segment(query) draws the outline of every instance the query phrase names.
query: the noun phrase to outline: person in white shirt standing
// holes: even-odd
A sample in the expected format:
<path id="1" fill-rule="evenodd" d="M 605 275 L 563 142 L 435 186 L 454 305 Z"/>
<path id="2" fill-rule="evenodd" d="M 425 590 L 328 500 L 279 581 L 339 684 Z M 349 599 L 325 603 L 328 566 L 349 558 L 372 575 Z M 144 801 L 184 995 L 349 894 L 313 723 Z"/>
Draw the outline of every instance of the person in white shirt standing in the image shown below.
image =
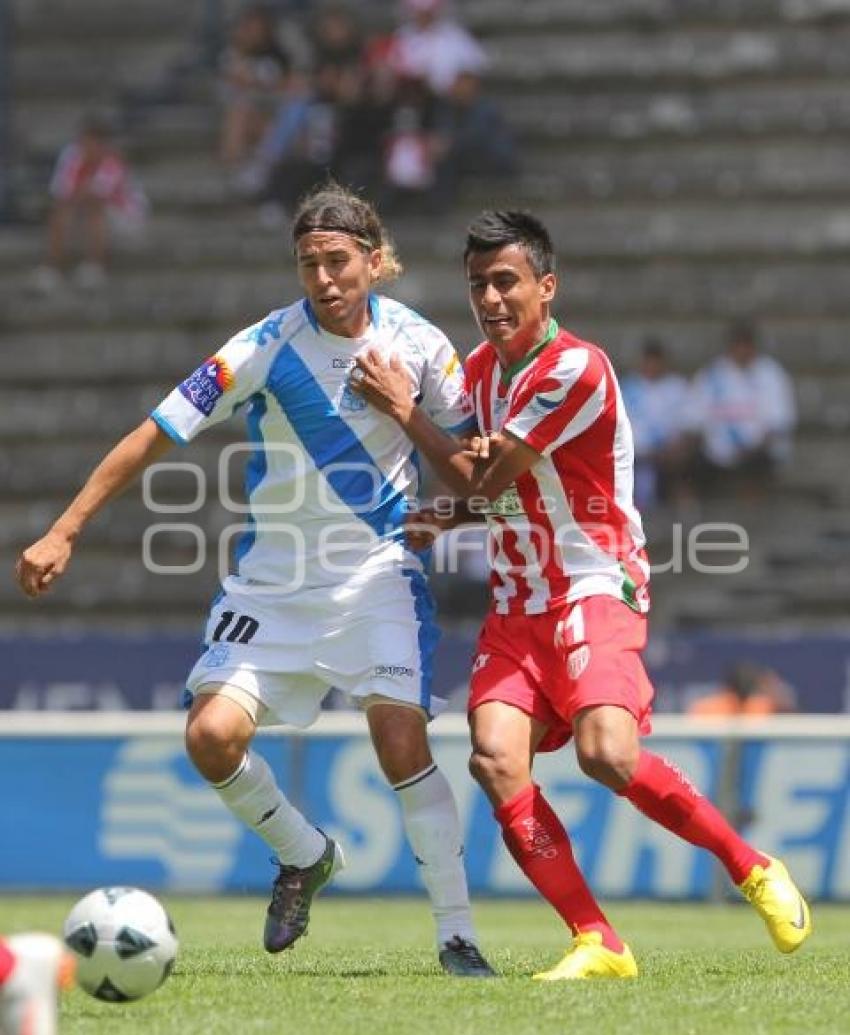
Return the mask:
<path id="1" fill-rule="evenodd" d="M 777 467 L 790 456 L 791 436 L 798 417 L 792 380 L 777 361 L 760 350 L 757 330 L 751 322 L 741 321 L 730 326 L 727 351 L 699 371 L 694 379 L 690 408 L 692 430 L 698 437 L 700 453 L 697 474 L 703 491 L 730 489 L 758 495 L 768 486 Z"/>
<path id="2" fill-rule="evenodd" d="M 624 378 L 621 386 L 624 402 L 632 425 L 635 456 L 635 502 L 640 507 L 647 508 L 659 503 L 683 498 L 684 469 L 689 453 L 687 434 L 687 413 L 690 389 L 686 378 L 671 369 L 666 348 L 659 339 L 649 338 L 643 344 L 639 369 Z"/>
<path id="3" fill-rule="evenodd" d="M 295 214 L 292 236 L 298 274 L 306 295 L 238 333 L 188 377 L 102 461 L 74 501 L 43 538 L 24 551 L 18 563 L 18 581 L 26 594 L 38 597 L 65 571 L 76 539 L 90 518 L 175 443 L 185 444 L 244 405 L 251 451 L 245 474 L 250 516 L 235 551 L 236 572 L 225 579 L 208 617 L 204 650 L 186 681 L 191 703 L 186 730 L 187 754 L 227 807 L 272 847 L 278 867 L 263 940 L 269 953 L 289 948 L 306 930 L 312 898 L 344 864 L 341 848 L 288 802 L 263 757 L 249 748 L 259 724 L 311 725 L 332 685 L 344 690 L 364 709 L 379 763 L 399 797 L 408 837 L 433 905 L 440 964 L 448 973 L 473 978 L 494 976 L 478 949 L 469 906 L 459 819 L 452 791 L 431 756 L 425 723 L 445 705 L 430 686 L 438 632 L 422 560 L 406 545 L 403 522 L 418 487 L 417 461 L 411 441 L 391 418 L 373 409 L 351 391 L 349 375 L 363 349 L 401 356 L 422 406 L 442 429 L 459 433 L 475 426 L 458 356 L 442 332 L 402 304 L 373 293 L 374 286 L 395 276 L 401 267 L 373 206 L 333 183 L 303 198 Z"/>

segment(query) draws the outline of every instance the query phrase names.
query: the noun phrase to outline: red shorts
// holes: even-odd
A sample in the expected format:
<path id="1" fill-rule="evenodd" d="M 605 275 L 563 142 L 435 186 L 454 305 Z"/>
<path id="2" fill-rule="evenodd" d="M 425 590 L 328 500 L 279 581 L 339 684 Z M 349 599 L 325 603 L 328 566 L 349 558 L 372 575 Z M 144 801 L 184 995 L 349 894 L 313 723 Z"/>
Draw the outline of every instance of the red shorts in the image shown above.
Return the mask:
<path id="1" fill-rule="evenodd" d="M 589 597 L 546 613 L 534 616 L 489 614 L 480 633 L 470 686 L 469 713 L 485 702 L 498 701 L 510 704 L 550 727 L 537 750 L 552 751 L 564 745 L 572 735 L 572 720 L 580 710 L 599 705 L 612 705 L 624 708 L 636 718 L 641 734 L 650 732 L 651 704 L 655 692 L 639 656 L 647 641 L 647 619 L 615 598 L 600 595 Z"/>

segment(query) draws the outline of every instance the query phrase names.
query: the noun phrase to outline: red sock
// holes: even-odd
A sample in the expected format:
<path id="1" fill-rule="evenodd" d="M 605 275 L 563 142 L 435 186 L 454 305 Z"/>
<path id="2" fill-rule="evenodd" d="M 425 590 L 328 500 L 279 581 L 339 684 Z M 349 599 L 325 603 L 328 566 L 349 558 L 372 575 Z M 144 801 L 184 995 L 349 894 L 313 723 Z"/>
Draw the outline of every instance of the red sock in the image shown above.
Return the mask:
<path id="1" fill-rule="evenodd" d="M 768 866 L 769 860 L 749 845 L 732 827 L 716 807 L 695 788 L 679 769 L 661 757 L 642 750 L 635 774 L 628 785 L 620 794 L 625 797 L 640 811 L 653 820 L 692 844 L 709 850 L 722 862 L 734 883 L 739 884 L 746 879 L 754 865 Z"/>
<path id="2" fill-rule="evenodd" d="M 0 940 L 0 984 L 4 983 L 13 970 L 15 965 L 15 959 L 11 952 L 4 941 Z"/>
<path id="3" fill-rule="evenodd" d="M 623 945 L 599 907 L 576 864 L 567 833 L 536 784 L 531 784 L 495 810 L 495 816 L 501 827 L 505 844 L 524 873 L 541 894 L 554 908 L 575 934 L 581 931 L 597 930 L 601 933 L 604 945 L 616 952 L 622 952 Z"/>

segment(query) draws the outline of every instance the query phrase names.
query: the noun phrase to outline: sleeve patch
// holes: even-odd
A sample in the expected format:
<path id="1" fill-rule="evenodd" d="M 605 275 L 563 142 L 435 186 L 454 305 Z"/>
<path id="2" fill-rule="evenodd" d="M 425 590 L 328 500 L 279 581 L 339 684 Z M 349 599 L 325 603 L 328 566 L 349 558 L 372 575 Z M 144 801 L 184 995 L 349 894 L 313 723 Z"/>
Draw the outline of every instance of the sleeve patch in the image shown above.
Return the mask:
<path id="1" fill-rule="evenodd" d="M 541 414 L 546 414 L 558 408 L 565 400 L 569 390 L 568 386 L 553 378 L 545 378 L 537 387 L 531 403 L 531 408 Z"/>
<path id="2" fill-rule="evenodd" d="M 178 386 L 181 394 L 205 417 L 210 416 L 219 398 L 233 386 L 234 379 L 232 370 L 222 356 L 214 355 L 207 360 Z"/>
<path id="3" fill-rule="evenodd" d="M 453 351 L 451 357 L 444 367 L 443 371 L 446 376 L 450 376 L 461 369 L 461 365 L 457 353 Z"/>

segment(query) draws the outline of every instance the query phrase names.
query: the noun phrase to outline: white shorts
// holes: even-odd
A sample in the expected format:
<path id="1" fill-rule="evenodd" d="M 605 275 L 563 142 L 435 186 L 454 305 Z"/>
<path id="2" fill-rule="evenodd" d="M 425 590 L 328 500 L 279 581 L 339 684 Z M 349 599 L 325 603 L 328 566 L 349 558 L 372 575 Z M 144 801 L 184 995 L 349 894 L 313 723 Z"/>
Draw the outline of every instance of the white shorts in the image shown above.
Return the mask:
<path id="1" fill-rule="evenodd" d="M 434 606 L 424 574 L 411 569 L 336 587 L 307 590 L 284 596 L 252 591 L 252 585 L 236 578 L 228 578 L 210 613 L 204 638 L 205 649 L 188 676 L 186 687 L 191 696 L 206 684 L 225 684 L 239 688 L 264 705 L 259 721 L 264 725 L 283 723 L 304 728 L 316 720 L 323 699 L 331 687 L 339 688 L 359 704 L 374 695 L 422 708 L 429 719 L 444 709 L 446 702 L 431 693 L 434 654 L 439 634 L 434 618 Z"/>

